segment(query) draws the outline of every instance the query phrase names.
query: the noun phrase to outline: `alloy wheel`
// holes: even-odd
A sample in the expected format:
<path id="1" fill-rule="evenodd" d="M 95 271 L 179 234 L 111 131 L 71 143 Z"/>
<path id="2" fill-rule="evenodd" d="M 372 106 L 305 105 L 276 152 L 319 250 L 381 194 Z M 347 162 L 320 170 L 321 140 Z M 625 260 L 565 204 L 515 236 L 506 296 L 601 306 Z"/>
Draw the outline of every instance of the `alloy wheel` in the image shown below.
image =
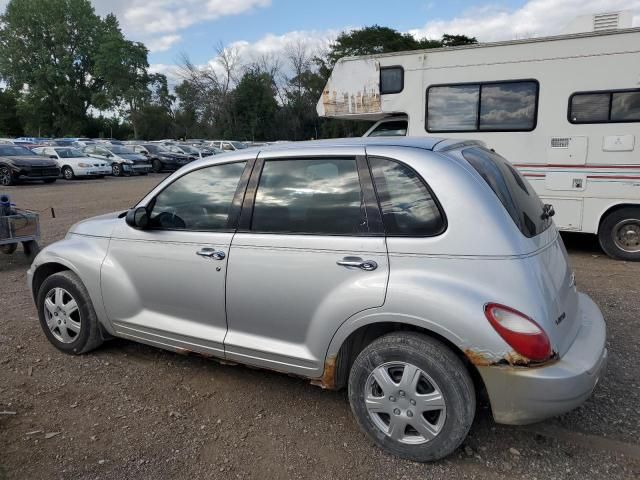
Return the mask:
<path id="1" fill-rule="evenodd" d="M 44 307 L 44 312 L 47 326 L 56 340 L 66 344 L 71 343 L 76 340 L 81 330 L 81 320 L 79 308 L 77 302 L 68 291 L 60 287 L 55 287 L 48 292 L 45 298 Z"/>
<path id="2" fill-rule="evenodd" d="M 387 436 L 401 443 L 414 445 L 425 443 L 434 439 L 443 428 L 446 418 L 446 403 L 441 390 L 428 374 L 414 365 L 403 362 L 390 362 L 379 366 L 372 371 L 367 380 L 365 390 L 365 406 L 375 426 Z"/>
<path id="3" fill-rule="evenodd" d="M 10 169 L 6 167 L 2 167 L 1 169 L 0 167 L 0 184 L 4 186 L 10 186 L 12 183 L 12 175 Z"/>
<path id="4" fill-rule="evenodd" d="M 121 176 L 122 174 L 121 166 L 118 164 L 113 164 L 112 169 L 113 176 Z"/>
<path id="5" fill-rule="evenodd" d="M 640 219 L 625 219 L 615 225 L 612 231 L 613 240 L 616 246 L 622 250 L 631 253 L 640 252 Z"/>

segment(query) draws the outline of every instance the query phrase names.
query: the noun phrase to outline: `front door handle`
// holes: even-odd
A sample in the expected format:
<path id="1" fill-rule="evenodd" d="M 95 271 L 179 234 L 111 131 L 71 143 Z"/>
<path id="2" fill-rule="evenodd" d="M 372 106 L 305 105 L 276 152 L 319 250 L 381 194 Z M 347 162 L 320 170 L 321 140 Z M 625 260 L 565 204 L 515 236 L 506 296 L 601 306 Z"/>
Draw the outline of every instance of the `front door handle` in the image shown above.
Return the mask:
<path id="1" fill-rule="evenodd" d="M 359 269 L 367 271 L 372 271 L 377 269 L 378 265 L 375 261 L 371 260 L 364 260 L 358 257 L 346 257 L 341 260 L 336 262 L 339 266 L 359 268 Z"/>
<path id="2" fill-rule="evenodd" d="M 217 251 L 215 248 L 205 247 L 196 252 L 196 255 L 206 258 L 210 258 L 216 260 L 223 260 L 226 256 L 223 251 Z"/>

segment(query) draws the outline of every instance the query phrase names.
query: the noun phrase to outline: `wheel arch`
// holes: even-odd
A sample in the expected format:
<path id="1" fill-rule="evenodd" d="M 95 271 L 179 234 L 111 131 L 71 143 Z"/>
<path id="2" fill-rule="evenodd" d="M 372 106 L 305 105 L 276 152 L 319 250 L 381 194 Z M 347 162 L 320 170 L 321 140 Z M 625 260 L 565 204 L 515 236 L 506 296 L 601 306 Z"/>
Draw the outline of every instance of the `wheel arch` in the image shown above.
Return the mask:
<path id="1" fill-rule="evenodd" d="M 418 321 L 404 319 L 400 320 L 392 318 L 382 319 L 361 324 L 346 333 L 342 328 L 334 335 L 326 355 L 322 379 L 312 382 L 324 388 L 338 390 L 344 388 L 348 381 L 349 372 L 354 361 L 361 351 L 372 342 L 386 334 L 401 331 L 409 331 L 421 333 L 439 341 L 449 348 L 462 362 L 474 382 L 477 392 L 483 392 L 485 388 L 484 382 L 477 368 L 459 346 L 456 338 L 445 330 L 439 332 L 426 327 Z"/>
<path id="2" fill-rule="evenodd" d="M 71 266 L 61 261 L 53 261 L 44 263 L 38 266 L 34 272 L 31 282 L 31 290 L 34 301 L 37 299 L 38 293 L 43 283 L 49 276 L 62 271 L 72 271 L 77 274 Z"/>
<path id="3" fill-rule="evenodd" d="M 607 216 L 621 209 L 626 208 L 640 208 L 640 203 L 622 202 L 610 206 L 603 211 L 600 215 L 598 219 L 598 228 L 596 234 L 600 234 L 600 229 L 601 231 L 602 224 Z"/>

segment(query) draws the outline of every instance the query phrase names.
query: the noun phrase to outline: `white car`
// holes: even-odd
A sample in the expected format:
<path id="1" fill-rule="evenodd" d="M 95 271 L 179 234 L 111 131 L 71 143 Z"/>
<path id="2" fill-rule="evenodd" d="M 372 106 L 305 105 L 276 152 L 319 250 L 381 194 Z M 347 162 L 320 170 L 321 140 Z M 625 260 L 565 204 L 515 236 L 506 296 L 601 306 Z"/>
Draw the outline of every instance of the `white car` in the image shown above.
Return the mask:
<path id="1" fill-rule="evenodd" d="M 207 145 L 218 148 L 227 152 L 232 151 L 242 150 L 248 148 L 248 147 L 245 143 L 237 141 L 214 140 L 207 143 Z"/>
<path id="2" fill-rule="evenodd" d="M 57 164 L 61 169 L 62 176 L 67 180 L 71 180 L 77 177 L 88 177 L 90 176 L 101 177 L 112 174 L 110 163 L 89 157 L 80 150 L 72 147 L 50 147 L 38 147 L 33 149 L 34 153 L 56 160 Z"/>

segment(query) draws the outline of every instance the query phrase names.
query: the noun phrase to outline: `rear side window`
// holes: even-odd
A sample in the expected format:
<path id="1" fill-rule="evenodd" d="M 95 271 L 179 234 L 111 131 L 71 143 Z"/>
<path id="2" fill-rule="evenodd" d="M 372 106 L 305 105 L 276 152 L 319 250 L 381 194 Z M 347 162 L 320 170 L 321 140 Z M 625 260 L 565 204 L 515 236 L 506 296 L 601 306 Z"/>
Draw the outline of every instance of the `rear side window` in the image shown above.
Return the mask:
<path id="1" fill-rule="evenodd" d="M 355 159 L 297 159 L 295 160 L 267 160 L 262 171 L 255 200 L 251 227 L 251 231 L 269 233 L 294 233 L 324 235 L 355 235 L 367 233 L 366 212 Z"/>
<path id="2" fill-rule="evenodd" d="M 490 186 L 522 233 L 527 237 L 533 237 L 545 231 L 551 224 L 551 220 L 545 213 L 543 204 L 529 183 L 515 168 L 502 157 L 496 153 L 480 147 L 473 147 L 462 150 L 462 155 Z"/>
<path id="3" fill-rule="evenodd" d="M 383 217 L 386 234 L 390 236 L 432 236 L 440 234 L 445 228 L 444 218 L 433 195 L 417 173 L 407 166 L 385 158 L 370 157 L 369 161 Z"/>

